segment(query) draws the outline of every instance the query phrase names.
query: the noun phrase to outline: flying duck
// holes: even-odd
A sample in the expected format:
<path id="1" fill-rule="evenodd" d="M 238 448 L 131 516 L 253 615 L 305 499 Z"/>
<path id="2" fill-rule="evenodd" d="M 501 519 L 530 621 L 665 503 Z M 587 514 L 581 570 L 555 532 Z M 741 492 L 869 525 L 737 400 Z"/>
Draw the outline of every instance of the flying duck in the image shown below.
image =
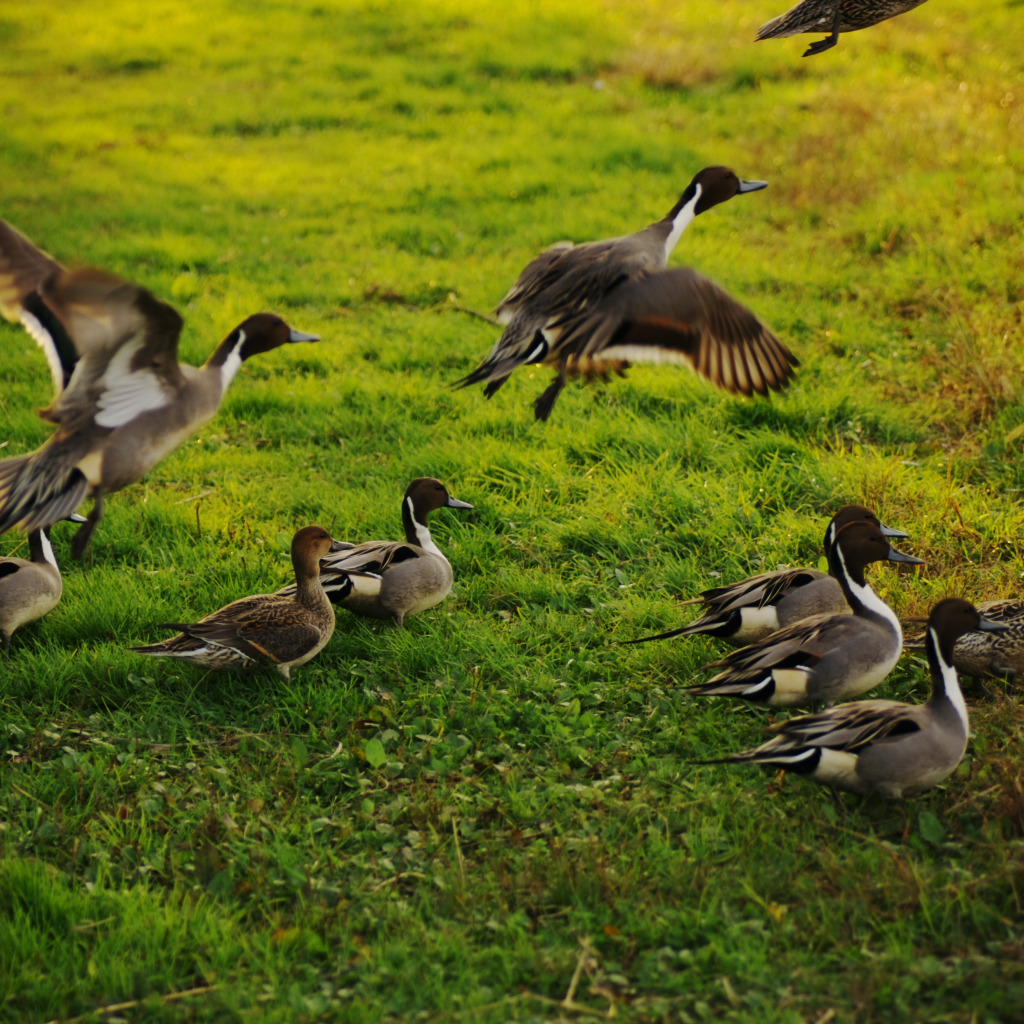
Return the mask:
<path id="1" fill-rule="evenodd" d="M 51 406 L 39 414 L 58 427 L 41 449 L 0 461 L 0 534 L 18 525 L 30 533 L 64 518 L 88 497 L 95 499 L 91 514 L 73 539 L 72 554 L 80 558 L 103 513 L 104 496 L 135 482 L 214 415 L 229 384 L 245 359 L 288 343 L 319 340 L 318 336 L 294 330 L 275 314 L 259 313 L 247 318 L 226 337 L 200 369 L 178 362 L 177 347 L 183 320 L 175 310 L 143 288 L 95 269 L 66 270 L 38 251 L 27 239 L 6 225 L 0 236 L 0 313 L 27 322 L 31 332 L 47 352 L 58 394 Z M 65 344 L 62 337 L 72 343 L 76 359 L 57 354 Z M 59 387 L 65 372 L 73 366 L 65 389 Z M 51 316 L 45 323 L 40 307 Z"/>
<path id="2" fill-rule="evenodd" d="M 1002 624 L 1004 628 L 997 631 L 987 630 L 971 630 L 958 638 L 953 648 L 952 663 L 959 673 L 979 679 L 1001 678 L 1013 683 L 1024 673 L 1024 601 L 1017 599 L 988 601 L 977 605 L 977 610 L 985 619 Z M 926 649 L 926 634 L 918 637 L 908 638 L 903 649 L 909 651 Z"/>
<path id="3" fill-rule="evenodd" d="M 795 35 L 805 33 L 830 32 L 827 38 L 811 44 L 802 56 L 808 56 L 825 51 L 838 43 L 839 33 L 860 30 L 901 14 L 923 4 L 926 0 L 802 0 L 787 12 L 768 21 L 758 29 L 757 40 Z"/>
<path id="4" fill-rule="evenodd" d="M 320 564 L 320 581 L 331 602 L 359 615 L 392 620 L 401 627 L 406 617 L 440 604 L 450 591 L 454 577 L 450 563 L 434 542 L 427 524 L 429 512 L 441 508 L 472 509 L 472 505 L 451 497 L 443 483 L 433 477 L 416 478 L 409 485 L 401 502 L 406 542 L 374 541 L 355 543 L 340 542 L 338 553 L 323 559 Z M 289 586 L 278 592 L 283 595 L 292 593 L 295 587 Z"/>
<path id="5" fill-rule="evenodd" d="M 931 694 L 924 706 L 878 699 L 853 702 L 778 723 L 769 728 L 777 735 L 763 745 L 705 763 L 762 763 L 804 775 L 815 782 L 855 793 L 901 798 L 915 795 L 948 778 L 963 758 L 968 737 L 968 714 L 953 662 L 954 642 L 972 632 L 997 635 L 1007 627 L 982 616 L 968 601 L 948 597 L 934 607 L 928 621 L 925 644 L 931 671 Z"/>
<path id="6" fill-rule="evenodd" d="M 864 693 L 882 681 L 896 664 L 902 647 L 902 632 L 896 615 L 864 580 L 864 568 L 872 562 L 887 560 L 922 565 L 922 560 L 894 550 L 878 525 L 865 521 L 852 522 L 838 530 L 829 555 L 830 574 L 838 580 L 852 613 L 816 615 L 774 632 L 757 643 L 739 649 L 724 658 L 703 667 L 723 669 L 708 682 L 686 688 L 690 694 L 739 697 L 758 704 L 775 707 L 827 702 Z"/>
<path id="7" fill-rule="evenodd" d="M 296 580 L 292 595 L 260 594 L 238 599 L 195 623 L 164 623 L 161 628 L 180 630 L 179 634 L 163 642 L 130 648 L 133 652 L 159 657 L 181 658 L 212 670 L 244 670 L 273 665 L 285 680 L 289 680 L 291 668 L 307 663 L 326 645 L 334 631 L 336 614 L 319 581 L 319 560 L 337 547 L 328 532 L 320 526 L 312 525 L 301 529 L 294 535 L 291 546 L 291 558 Z"/>
<path id="8" fill-rule="evenodd" d="M 758 641 L 777 630 L 814 615 L 827 614 L 847 614 L 851 612 L 837 578 L 814 569 L 783 569 L 759 574 L 739 582 L 703 591 L 698 597 L 682 604 L 703 604 L 704 610 L 700 617 L 685 626 L 652 636 L 624 642 L 634 644 L 679 636 L 705 634 L 719 638 L 734 646 L 744 646 Z M 886 537 L 907 538 L 907 533 L 883 525 L 873 511 L 863 506 L 849 505 L 838 511 L 831 519 L 825 533 L 824 550 L 827 559 L 838 530 L 849 523 L 859 521 L 873 522 Z"/>
<path id="9" fill-rule="evenodd" d="M 569 374 L 606 376 L 610 370 L 620 372 L 633 361 L 682 363 L 725 390 L 746 395 L 783 388 L 799 361 L 754 314 L 709 280 L 689 268 L 665 269 L 669 255 L 693 217 L 731 198 L 767 187 L 763 181 L 742 181 L 728 168 L 713 165 L 698 172 L 666 216 L 635 234 L 575 246 L 566 242 L 551 247 L 528 264 L 494 313 L 505 330 L 486 359 L 455 386 L 486 383 L 485 394 L 490 399 L 518 366 L 539 362 L 557 368 L 556 378 L 535 403 L 536 418 L 546 421 Z"/>
<path id="10" fill-rule="evenodd" d="M 28 539 L 30 559 L 11 556 L 0 558 L 0 644 L 5 649 L 9 647 L 11 636 L 18 628 L 45 615 L 56 606 L 62 595 L 62 579 L 50 539 L 50 527 L 30 532 Z M 74 514 L 68 517 L 71 521 L 84 523 L 84 517 Z"/>

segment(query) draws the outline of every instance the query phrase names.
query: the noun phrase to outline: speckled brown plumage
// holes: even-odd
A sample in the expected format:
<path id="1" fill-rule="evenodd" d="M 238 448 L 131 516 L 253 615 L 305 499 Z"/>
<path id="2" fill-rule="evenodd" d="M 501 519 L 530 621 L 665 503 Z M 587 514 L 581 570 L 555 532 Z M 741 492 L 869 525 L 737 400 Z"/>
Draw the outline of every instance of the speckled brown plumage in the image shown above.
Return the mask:
<path id="1" fill-rule="evenodd" d="M 812 44 L 804 54 L 806 56 L 822 52 L 836 45 L 840 33 L 860 30 L 904 13 L 922 4 L 926 0 L 802 0 L 790 10 L 762 25 L 756 39 L 786 37 L 803 33 L 825 32 L 830 33 L 827 38 Z"/>

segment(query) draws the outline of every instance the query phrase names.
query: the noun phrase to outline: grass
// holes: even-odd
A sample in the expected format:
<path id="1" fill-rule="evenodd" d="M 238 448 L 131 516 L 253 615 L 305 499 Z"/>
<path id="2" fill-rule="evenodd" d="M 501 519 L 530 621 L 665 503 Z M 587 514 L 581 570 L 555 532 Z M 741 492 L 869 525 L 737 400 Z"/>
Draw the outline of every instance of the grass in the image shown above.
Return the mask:
<path id="1" fill-rule="evenodd" d="M 1023 152 L 1015 4 L 930 4 L 803 61 L 806 38 L 750 44 L 758 24 L 782 8 L 604 0 L 600 5 L 421 3 L 43 3 L 3 11 L 2 214 L 61 261 L 94 263 L 139 281 L 184 312 L 183 357 L 197 363 L 248 312 L 269 307 L 325 341 L 257 357 L 242 370 L 216 419 L 137 485 L 111 498 L 86 565 L 65 564 L 65 597 L 54 613 L 17 634 L 0 676 L 0 1017 L 14 1021 L 654 1020 L 1008 1022 L 1024 1013 L 1020 899 L 1024 838 L 1019 696 L 970 694 L 973 736 L 964 765 L 940 788 L 905 805 L 833 795 L 798 781 L 690 762 L 757 741 L 765 715 L 679 692 L 718 648 L 704 640 L 622 649 L 609 643 L 682 622 L 678 601 L 706 586 L 780 564 L 815 564 L 827 515 L 846 501 L 866 502 L 911 535 L 923 572 L 873 571 L 873 583 L 902 615 L 920 614 L 949 592 L 980 600 L 1018 593 L 1024 575 L 1019 236 Z M 711 275 L 759 312 L 803 359 L 793 387 L 769 402 L 726 398 L 682 373 L 638 368 L 605 387 L 568 387 L 547 426 L 530 418 L 549 373 L 523 369 L 492 399 L 448 387 L 490 350 L 495 330 L 455 308 L 489 309 L 541 246 L 632 231 L 665 212 L 696 169 L 712 162 L 770 182 L 769 189 L 718 208 L 688 231 L 676 258 Z M 284 583 L 291 533 L 313 520 L 350 539 L 397 535 L 400 496 L 410 478 L 429 472 L 475 509 L 435 514 L 435 535 L 456 569 L 453 596 L 400 631 L 343 615 L 331 645 L 287 686 L 273 675 L 213 675 L 133 656 L 124 647 L 163 635 L 157 626 Z M 49 376 L 36 348 L 19 329 L 4 326 L 0 442 L 11 455 L 42 443 Z M 908 657 L 879 694 L 919 701 L 928 687 L 923 661 Z"/>

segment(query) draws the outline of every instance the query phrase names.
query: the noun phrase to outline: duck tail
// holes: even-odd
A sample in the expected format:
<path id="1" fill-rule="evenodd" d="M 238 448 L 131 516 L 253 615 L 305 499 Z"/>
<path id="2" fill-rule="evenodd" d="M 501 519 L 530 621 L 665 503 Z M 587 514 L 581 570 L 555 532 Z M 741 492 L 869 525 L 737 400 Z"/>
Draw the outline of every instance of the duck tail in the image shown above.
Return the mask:
<path id="1" fill-rule="evenodd" d="M 47 527 L 69 516 L 88 495 L 89 484 L 83 473 L 76 467 L 68 471 L 37 457 L 38 452 L 3 460 L 0 464 L 0 534 L 17 526 L 29 532 Z"/>

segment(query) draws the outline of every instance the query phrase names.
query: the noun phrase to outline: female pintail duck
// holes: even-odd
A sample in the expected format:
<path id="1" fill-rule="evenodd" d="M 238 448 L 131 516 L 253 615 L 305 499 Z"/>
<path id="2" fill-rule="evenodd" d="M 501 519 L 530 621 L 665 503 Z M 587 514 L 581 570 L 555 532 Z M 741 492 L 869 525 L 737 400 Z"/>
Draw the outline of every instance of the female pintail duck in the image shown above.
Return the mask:
<path id="1" fill-rule="evenodd" d="M 836 45 L 840 32 L 850 32 L 866 28 L 920 6 L 926 0 L 802 0 L 790 10 L 762 25 L 758 31 L 757 40 L 786 37 L 804 33 L 829 32 L 827 38 L 811 44 L 802 56 L 820 53 Z"/>
<path id="2" fill-rule="evenodd" d="M 954 642 L 970 632 L 999 634 L 1006 626 L 981 616 L 969 602 L 958 598 L 947 598 L 937 604 L 929 617 L 925 643 L 931 671 L 932 693 L 924 706 L 884 700 L 868 700 L 849 703 L 775 724 L 770 730 L 779 734 L 758 748 L 746 750 L 708 763 L 747 763 L 764 764 L 805 775 L 813 781 L 851 792 L 901 798 L 925 791 L 948 777 L 962 760 L 968 737 L 968 715 L 953 662 Z"/>
<path id="3" fill-rule="evenodd" d="M 1017 599 L 1004 599 L 977 604 L 977 610 L 984 618 L 1001 624 L 1004 628 L 997 631 L 987 630 L 971 630 L 958 638 L 953 648 L 952 663 L 959 673 L 979 679 L 1001 678 L 1013 683 L 1024 673 L 1024 601 Z M 926 635 L 906 640 L 903 649 L 909 651 L 926 649 Z"/>
<path id="4" fill-rule="evenodd" d="M 452 567 L 433 540 L 427 524 L 429 512 L 445 507 L 470 510 L 473 506 L 450 496 L 445 486 L 438 479 L 426 477 L 413 480 L 406 490 L 402 504 L 402 516 L 406 537 L 406 542 L 372 541 L 355 544 L 342 542 L 339 553 L 321 560 L 320 579 L 330 601 L 360 615 L 393 620 L 400 627 L 405 618 L 439 604 L 449 594 L 453 581 Z M 287 587 L 278 593 L 289 594 L 295 588 Z"/>
<path id="5" fill-rule="evenodd" d="M 312 525 L 300 529 L 294 536 L 291 546 L 291 558 L 296 580 L 292 595 L 262 594 L 242 598 L 227 605 L 196 623 L 165 623 L 162 628 L 181 630 L 178 635 L 160 643 L 130 648 L 134 652 L 153 656 L 181 658 L 210 669 L 241 670 L 273 665 L 285 680 L 289 680 L 290 669 L 308 662 L 326 645 L 334 631 L 336 614 L 319 581 L 319 561 L 339 546 L 322 527 Z"/>
<path id="6" fill-rule="evenodd" d="M 838 580 L 852 613 L 815 616 L 793 624 L 704 667 L 724 669 L 709 681 L 688 688 L 688 692 L 700 695 L 734 696 L 772 707 L 795 706 L 836 700 L 866 692 L 884 679 L 896 663 L 902 647 L 902 634 L 897 616 L 864 580 L 864 568 L 872 562 L 886 560 L 921 565 L 923 560 L 895 551 L 876 524 L 859 520 L 840 528 L 830 551 L 830 573 Z"/>
<path id="7" fill-rule="evenodd" d="M 760 574 L 739 582 L 707 590 L 683 605 L 700 603 L 705 606 L 702 615 L 688 625 L 652 636 L 624 643 L 635 644 L 678 636 L 705 634 L 719 638 L 734 646 L 744 646 L 759 641 L 773 632 L 813 615 L 830 614 L 847 614 L 851 612 L 837 578 L 815 569 L 784 569 Z M 827 559 L 838 530 L 849 523 L 859 521 L 873 522 L 887 538 L 907 538 L 907 533 L 883 525 L 873 511 L 863 506 L 851 505 L 841 509 L 832 517 L 825 532 L 824 551 Z"/>
<path id="8" fill-rule="evenodd" d="M 34 307 L 36 295 L 66 331 L 78 357 L 68 384 L 42 416 L 58 425 L 55 433 L 38 451 L 0 461 L 0 533 L 17 526 L 31 532 L 64 518 L 89 496 L 94 498 L 93 510 L 73 541 L 72 553 L 79 558 L 103 513 L 103 497 L 136 481 L 215 414 L 228 385 L 245 359 L 288 343 L 319 340 L 317 336 L 294 331 L 278 316 L 263 312 L 247 318 L 227 336 L 201 368 L 178 363 L 177 348 L 182 321 L 177 312 L 144 289 L 101 271 L 89 269 L 67 271 L 38 252 L 24 237 L 10 230 L 0 233 L 0 300 L 7 315 Z M 56 382 L 64 360 L 55 356 L 50 359 Z M 33 335 L 46 346 L 47 330 L 33 328 Z"/>
<path id="9" fill-rule="evenodd" d="M 9 645 L 12 634 L 20 627 L 42 617 L 57 605 L 62 595 L 62 579 L 50 538 L 50 527 L 30 532 L 28 539 L 30 559 L 11 556 L 0 559 L 0 644 L 6 649 Z M 69 520 L 81 523 L 85 523 L 85 518 L 73 513 Z"/>
<path id="10" fill-rule="evenodd" d="M 456 386 L 486 382 L 485 395 L 491 397 L 518 366 L 537 362 L 557 367 L 556 379 L 534 404 L 537 419 L 547 419 L 569 373 L 606 375 L 609 370 L 620 371 L 632 361 L 683 363 L 726 391 L 749 395 L 783 387 L 799 362 L 756 316 L 713 283 L 689 268 L 663 269 L 680 236 L 695 216 L 730 198 L 766 187 L 765 181 L 741 181 L 731 169 L 715 166 L 699 171 L 665 218 L 632 235 L 583 244 L 559 243 L 531 261 L 494 312 L 506 329 L 486 359 Z"/>

